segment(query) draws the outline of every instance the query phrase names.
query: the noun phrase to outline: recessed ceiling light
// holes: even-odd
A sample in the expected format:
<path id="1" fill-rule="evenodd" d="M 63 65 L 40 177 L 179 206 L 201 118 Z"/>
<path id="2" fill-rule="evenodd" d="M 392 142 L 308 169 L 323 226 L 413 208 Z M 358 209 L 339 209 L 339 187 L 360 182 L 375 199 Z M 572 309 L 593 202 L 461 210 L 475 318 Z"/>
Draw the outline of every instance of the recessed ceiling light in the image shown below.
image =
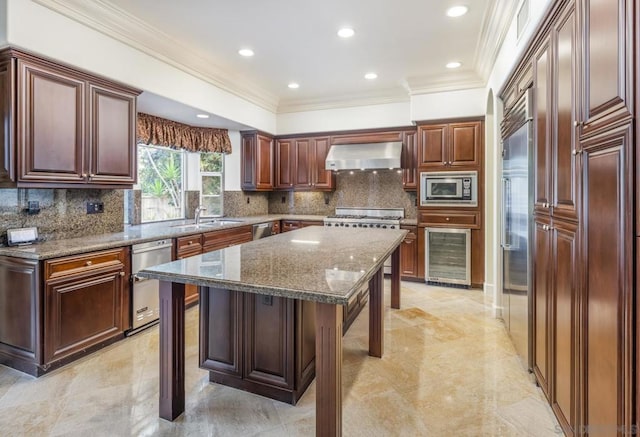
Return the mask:
<path id="1" fill-rule="evenodd" d="M 202 114 L 197 114 L 196 117 L 199 118 L 204 119 L 208 119 L 210 116 L 207 114 L 200 113 Z"/>
<path id="2" fill-rule="evenodd" d="M 349 38 L 355 35 L 355 31 L 351 28 L 346 27 L 344 28 L 339 29 L 338 33 L 337 33 L 339 37 L 344 38 Z"/>
<path id="3" fill-rule="evenodd" d="M 454 6 L 448 9 L 446 13 L 448 17 L 459 17 L 464 15 L 468 12 L 468 8 L 469 7 L 460 5 L 458 6 Z"/>
<path id="4" fill-rule="evenodd" d="M 453 69 L 461 67 L 462 63 L 461 62 L 453 61 L 455 62 L 450 62 L 446 64 L 446 68 Z"/>
<path id="5" fill-rule="evenodd" d="M 246 48 L 244 49 L 240 49 L 238 52 L 241 56 L 246 57 L 250 57 L 254 55 L 254 54 L 253 50 Z"/>
<path id="6" fill-rule="evenodd" d="M 291 89 L 295 89 L 299 88 L 299 84 L 294 82 L 292 82 L 288 84 L 288 87 Z"/>
<path id="7" fill-rule="evenodd" d="M 366 78 L 364 79 L 372 80 L 377 78 L 378 77 L 376 73 L 372 72 L 368 73 L 366 73 L 364 77 Z"/>

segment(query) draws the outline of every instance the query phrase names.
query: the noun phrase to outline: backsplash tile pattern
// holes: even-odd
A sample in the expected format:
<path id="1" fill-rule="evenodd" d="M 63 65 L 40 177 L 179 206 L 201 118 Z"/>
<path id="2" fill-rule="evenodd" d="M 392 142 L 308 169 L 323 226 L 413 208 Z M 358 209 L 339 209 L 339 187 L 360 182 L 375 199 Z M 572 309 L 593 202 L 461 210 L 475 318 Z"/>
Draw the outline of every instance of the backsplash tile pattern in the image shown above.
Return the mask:
<path id="1" fill-rule="evenodd" d="M 224 215 L 230 217 L 254 216 L 265 215 L 269 213 L 269 194 L 264 192 L 224 191 Z"/>
<path id="2" fill-rule="evenodd" d="M 406 218 L 417 218 L 416 192 L 405 192 L 402 186 L 402 174 L 396 171 L 384 170 L 374 171 L 340 171 L 336 177 L 336 190 L 332 192 L 274 192 L 269 194 L 269 213 L 280 214 L 299 214 L 326 215 L 334 213 L 336 207 L 404 208 Z"/>
<path id="3" fill-rule="evenodd" d="M 11 228 L 38 227 L 39 237 L 48 240 L 53 240 L 108 233 L 120 232 L 124 230 L 124 190 L 51 189 L 0 189 L 0 242 L 6 245 L 6 230 Z M 99 201 L 104 203 L 104 213 L 86 214 L 86 205 L 88 201 Z M 38 214 L 30 215 L 25 212 L 28 201 L 38 201 L 40 209 Z"/>

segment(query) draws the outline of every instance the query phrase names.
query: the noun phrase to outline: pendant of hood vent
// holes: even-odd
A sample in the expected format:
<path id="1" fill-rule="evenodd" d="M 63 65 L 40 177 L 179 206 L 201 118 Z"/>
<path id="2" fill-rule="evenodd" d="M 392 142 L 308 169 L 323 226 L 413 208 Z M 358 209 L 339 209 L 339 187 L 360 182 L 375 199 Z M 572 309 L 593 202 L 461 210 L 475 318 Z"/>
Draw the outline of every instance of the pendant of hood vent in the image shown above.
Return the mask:
<path id="1" fill-rule="evenodd" d="M 352 170 L 359 169 L 363 170 L 376 169 L 392 169 L 401 167 L 402 142 L 388 142 L 384 143 L 348 144 L 340 144 L 332 145 L 327 155 L 325 166 L 325 170 Z"/>

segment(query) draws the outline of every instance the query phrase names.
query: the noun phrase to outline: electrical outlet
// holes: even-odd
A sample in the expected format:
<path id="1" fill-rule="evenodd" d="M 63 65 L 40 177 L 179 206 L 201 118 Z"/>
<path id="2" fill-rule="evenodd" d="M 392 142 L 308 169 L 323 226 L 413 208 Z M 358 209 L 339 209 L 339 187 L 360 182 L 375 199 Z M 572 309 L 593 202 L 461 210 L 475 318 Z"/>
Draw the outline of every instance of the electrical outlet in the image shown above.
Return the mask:
<path id="1" fill-rule="evenodd" d="M 246 199 L 246 203 L 249 204 L 250 202 L 250 197 L 247 197 Z"/>
<path id="2" fill-rule="evenodd" d="M 281 202 L 282 204 L 286 203 L 286 196 L 281 196 Z"/>
<path id="3" fill-rule="evenodd" d="M 27 210 L 26 210 L 29 215 L 34 215 L 39 213 L 40 212 L 39 201 L 28 201 L 27 206 Z"/>
<path id="4" fill-rule="evenodd" d="M 102 202 L 87 202 L 87 214 L 91 214 L 102 213 L 104 212 L 104 203 Z"/>

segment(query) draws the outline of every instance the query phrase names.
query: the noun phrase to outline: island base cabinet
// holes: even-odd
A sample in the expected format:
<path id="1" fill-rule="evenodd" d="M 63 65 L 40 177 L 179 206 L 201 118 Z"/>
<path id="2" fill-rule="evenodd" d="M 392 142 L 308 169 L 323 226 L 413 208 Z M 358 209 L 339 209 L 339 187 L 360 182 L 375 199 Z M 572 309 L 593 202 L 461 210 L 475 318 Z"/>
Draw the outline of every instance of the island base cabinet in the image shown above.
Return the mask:
<path id="1" fill-rule="evenodd" d="M 201 346 L 200 367 L 210 371 L 210 381 L 254 393 L 294 405 L 313 379 L 315 366 L 315 307 L 313 303 L 272 296 L 265 296 L 222 289 L 201 287 L 200 292 L 200 342 Z"/>

